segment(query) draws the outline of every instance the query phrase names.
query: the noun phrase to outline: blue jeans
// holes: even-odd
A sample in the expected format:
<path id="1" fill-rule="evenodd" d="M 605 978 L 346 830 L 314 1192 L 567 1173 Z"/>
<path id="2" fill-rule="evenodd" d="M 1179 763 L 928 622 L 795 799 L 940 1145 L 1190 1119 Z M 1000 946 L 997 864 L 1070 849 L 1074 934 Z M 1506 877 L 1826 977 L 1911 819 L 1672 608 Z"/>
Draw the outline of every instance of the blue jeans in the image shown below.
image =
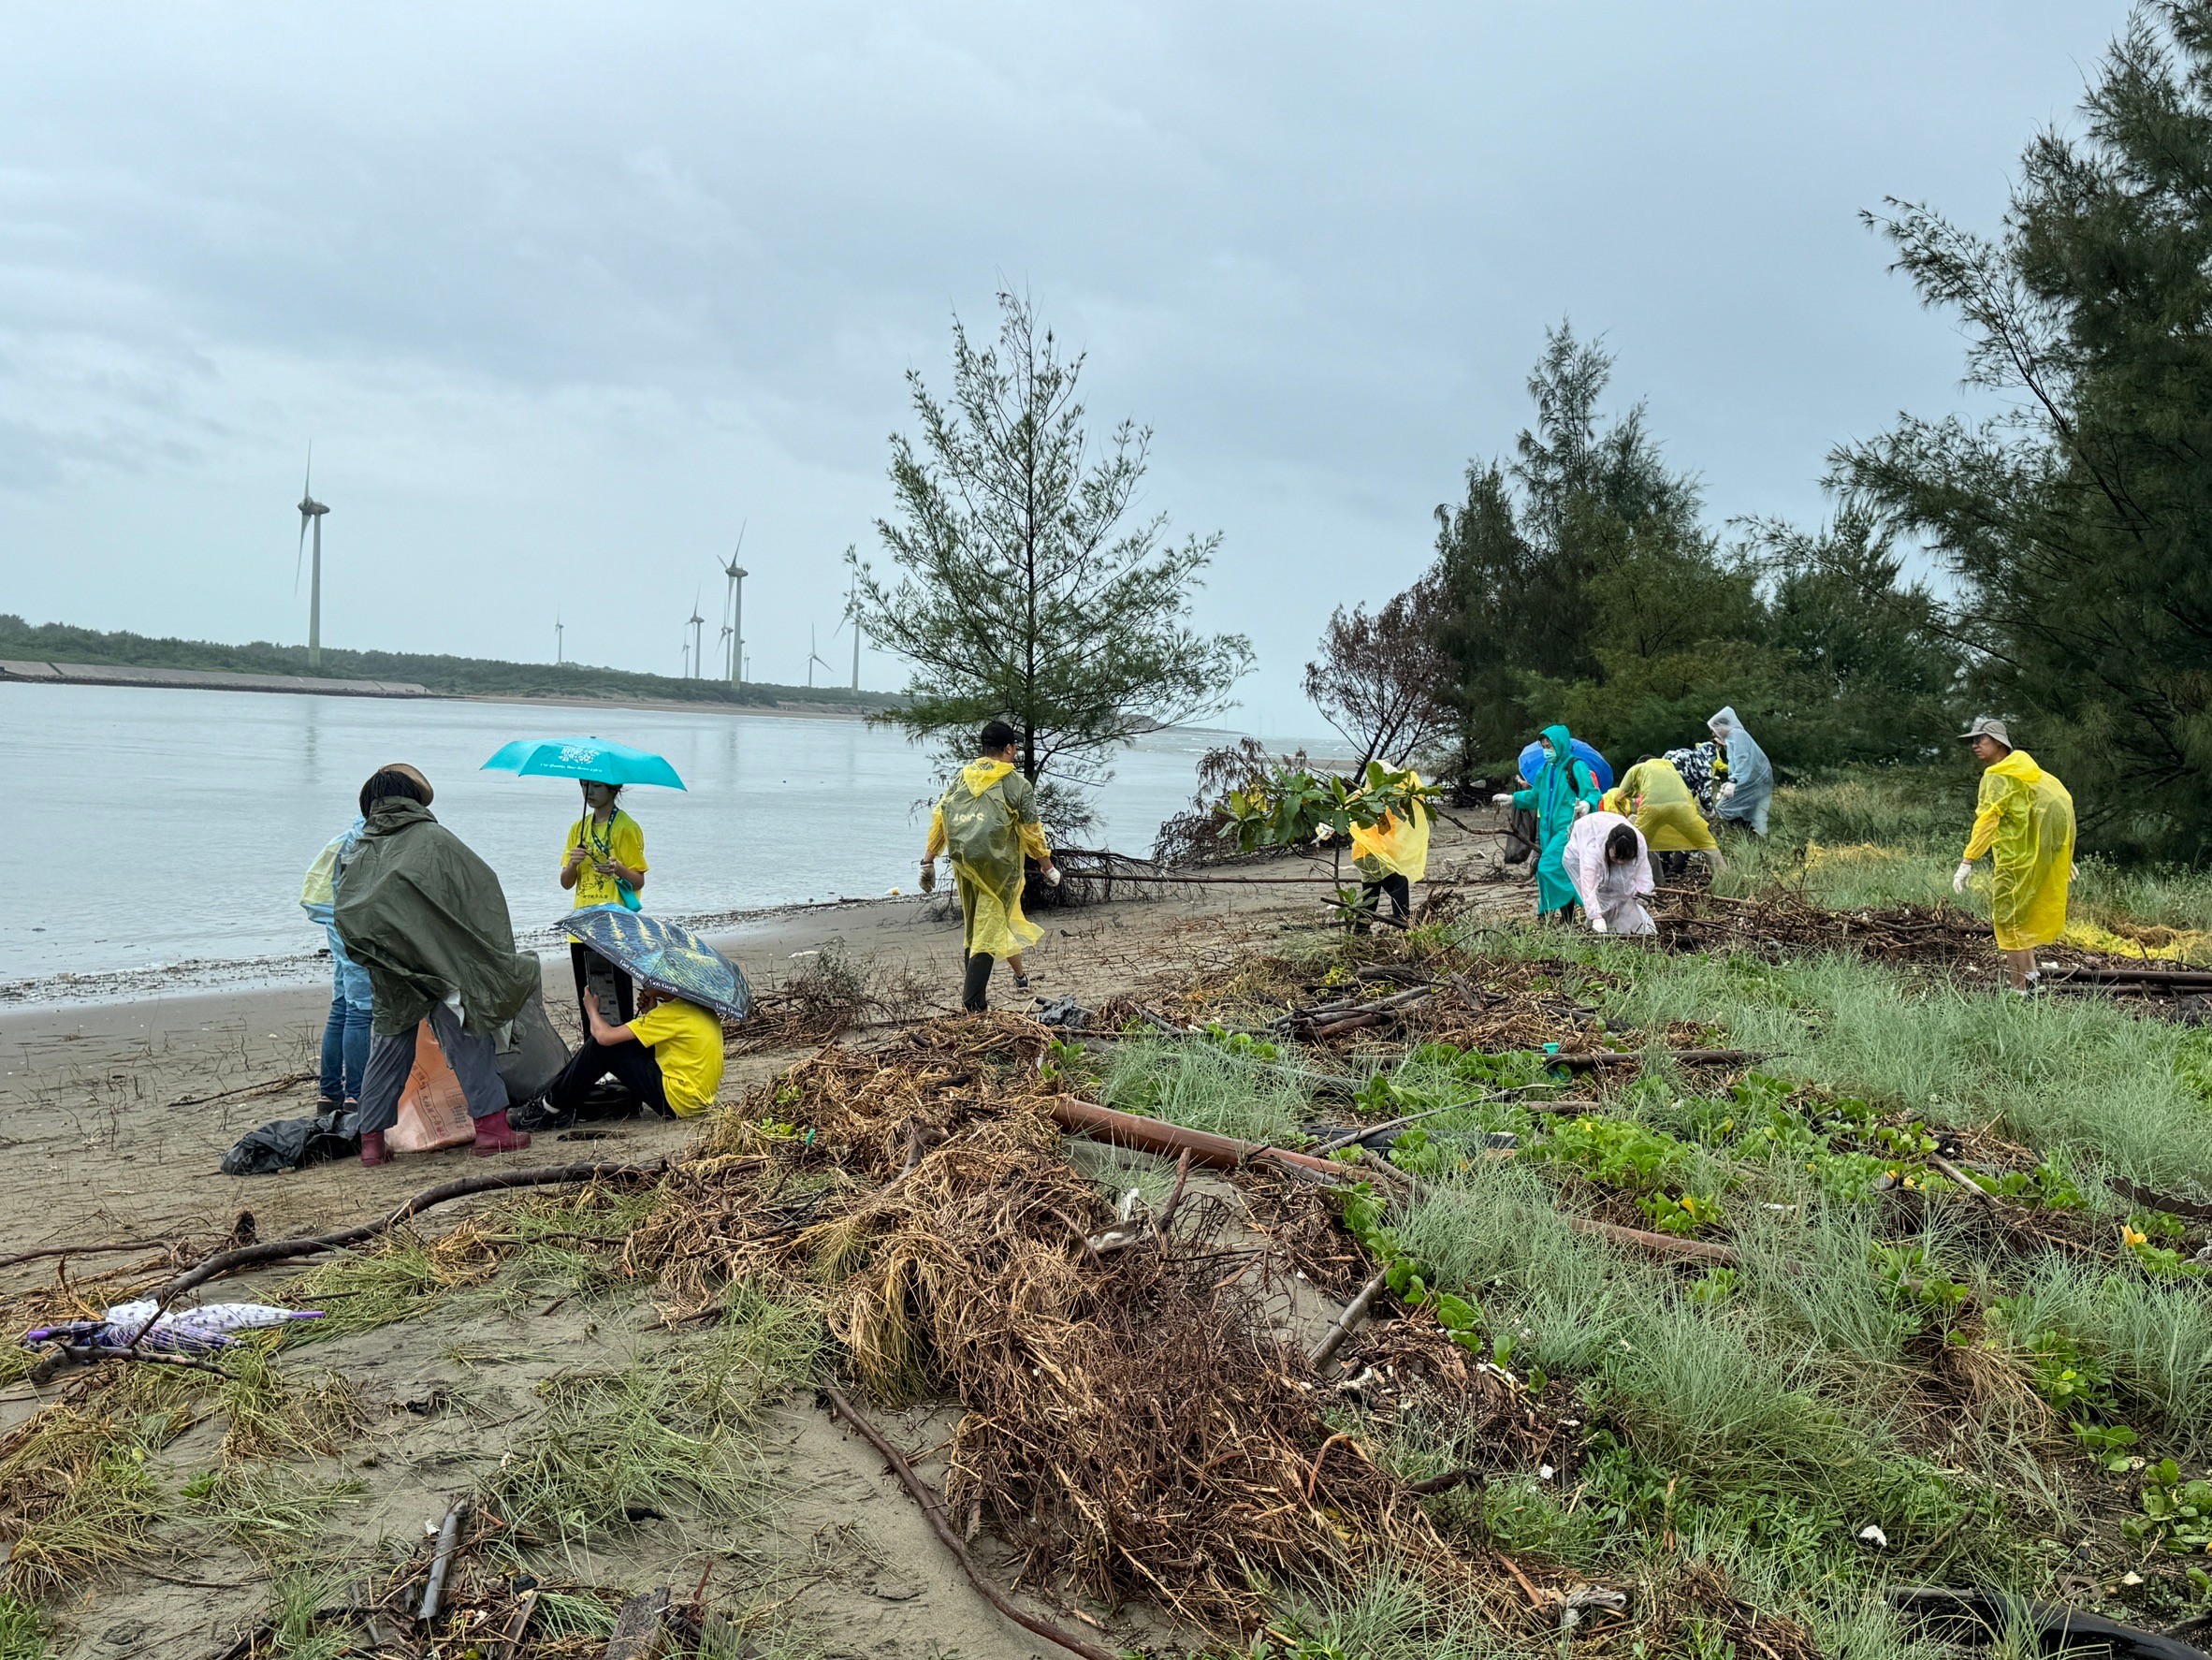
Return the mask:
<path id="1" fill-rule="evenodd" d="M 371 1040 L 371 997 L 366 971 L 347 957 L 334 927 L 327 928 L 333 964 L 333 996 L 322 1042 L 319 1096 L 327 1101 L 356 1101 L 359 1099 Z"/>

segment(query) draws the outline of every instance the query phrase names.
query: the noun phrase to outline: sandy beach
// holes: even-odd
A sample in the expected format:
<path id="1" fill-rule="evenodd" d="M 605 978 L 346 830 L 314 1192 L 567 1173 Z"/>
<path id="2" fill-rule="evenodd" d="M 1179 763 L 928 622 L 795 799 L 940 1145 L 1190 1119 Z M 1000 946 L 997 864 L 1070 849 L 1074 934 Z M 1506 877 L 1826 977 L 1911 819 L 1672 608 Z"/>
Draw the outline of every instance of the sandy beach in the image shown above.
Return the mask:
<path id="1" fill-rule="evenodd" d="M 240 1228 L 242 1212 L 262 1239 L 321 1230 L 376 1215 L 432 1183 L 489 1169 L 649 1158 L 682 1146 L 697 1127 L 643 1118 L 539 1135 L 526 1152 L 483 1161 L 458 1148 L 365 1172 L 351 1158 L 273 1177 L 226 1178 L 216 1169 L 224 1150 L 255 1125 L 312 1111 L 314 1057 L 328 998 L 321 984 L 185 991 L 0 1013 L 0 1137 L 13 1178 L 0 1193 L 0 1256 L 144 1239 L 206 1245 Z M 417 1531 L 479 1472 L 507 1456 L 555 1378 L 625 1365 L 637 1353 L 706 1341 L 698 1332 L 656 1332 L 652 1308 L 556 1299 L 540 1307 L 457 1300 L 424 1318 L 316 1346 L 300 1361 L 348 1378 L 369 1433 L 327 1472 L 357 1495 L 331 1523 L 333 1550 Z M 778 1406 L 764 1432 L 778 1515 L 764 1574 L 801 1578 L 793 1607 L 834 1655 L 961 1653 L 972 1660 L 1014 1660 L 1046 1651 L 1001 1618 L 968 1585 L 875 1455 L 803 1400 Z M 1325 923 L 1327 885 L 1163 887 L 1161 898 L 1053 912 L 1028 960 L 1036 994 L 1087 1002 L 1165 988 L 1237 947 Z M 267 1601 L 253 1556 L 220 1551 L 164 1562 L 157 1576 L 120 1570 L 68 1600 L 56 1653 L 218 1653 Z M 902 899 L 795 909 L 751 920 L 717 938 L 762 992 L 787 981 L 807 954 L 834 945 L 889 970 L 907 970 L 956 999 L 960 925 L 939 900 Z M 619 1559 L 578 1559 L 576 1579 L 634 1585 L 698 1572 L 700 1541 L 674 1527 L 643 1529 Z M 161 1247 L 129 1253 L 47 1256 L 0 1268 L 0 1298 L 72 1287 L 96 1304 L 100 1274 L 160 1261 Z M 1520 910 L 1526 887 L 1494 880 L 1494 846 L 1440 834 L 1433 882 L 1460 881 L 1478 908 Z M 729 1102 L 809 1050 L 733 1055 L 721 1097 Z M 546 1007 L 569 1035 L 576 1019 L 565 957 L 546 959 Z M 943 1440 L 944 1423 L 920 1410 L 885 1419 L 899 1440 L 925 1450 Z M 22 1422 L 62 1384 L 0 1395 L 0 1434 Z M 227 1297 L 269 1296 L 298 1269 L 289 1266 L 225 1282 Z M 502 1195 L 445 1206 L 422 1230 L 433 1239 Z M 210 1450 L 194 1429 L 164 1457 L 178 1477 Z M 926 1450 L 917 1467 L 941 1484 L 942 1462 Z M 1327 868 L 1287 862 L 1266 867 L 1269 877 Z M 1002 973 L 995 1000 L 1008 1007 L 1015 995 Z M 1116 1629 L 1130 1639 L 1142 1628 L 1127 1613 Z M 891 1033 L 859 1030 L 846 1040 L 864 1044 Z M 467 1400 L 465 1414 L 423 1404 Z"/>

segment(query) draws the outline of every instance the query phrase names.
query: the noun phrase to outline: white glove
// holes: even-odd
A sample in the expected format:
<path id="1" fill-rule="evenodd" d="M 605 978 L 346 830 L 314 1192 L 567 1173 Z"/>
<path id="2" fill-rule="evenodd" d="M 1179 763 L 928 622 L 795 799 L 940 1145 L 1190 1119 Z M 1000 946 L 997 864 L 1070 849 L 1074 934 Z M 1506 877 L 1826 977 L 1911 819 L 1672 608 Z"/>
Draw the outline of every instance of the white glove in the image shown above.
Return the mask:
<path id="1" fill-rule="evenodd" d="M 932 893 L 936 885 L 937 876 L 935 861 L 924 861 L 921 866 L 920 886 L 924 894 Z"/>
<path id="2" fill-rule="evenodd" d="M 1044 867 L 1043 873 L 1049 884 L 1055 887 L 1059 886 L 1062 879 L 1059 867 L 1055 864 Z"/>
<path id="3" fill-rule="evenodd" d="M 1584 816 L 1591 810 L 1590 805 L 1586 800 L 1577 799 L 1574 808 L 1574 816 L 1578 819 Z"/>
<path id="4" fill-rule="evenodd" d="M 1725 800 L 1732 797 L 1736 790 L 1736 785 L 1732 780 L 1722 785 L 1718 792 L 1718 799 Z"/>
<path id="5" fill-rule="evenodd" d="M 1964 894 L 1972 872 L 1972 863 L 1968 861 L 1961 861 L 1955 871 L 1952 882 L 1953 891 L 1957 894 Z"/>
<path id="6" fill-rule="evenodd" d="M 1608 932 L 1608 926 L 1604 915 L 1593 912 L 1591 916 L 1591 925 L 1594 931 L 1601 934 Z"/>
<path id="7" fill-rule="evenodd" d="M 1506 807 L 1511 805 L 1514 796 L 1509 793 L 1503 793 L 1492 795 L 1491 804 L 1495 807 Z"/>

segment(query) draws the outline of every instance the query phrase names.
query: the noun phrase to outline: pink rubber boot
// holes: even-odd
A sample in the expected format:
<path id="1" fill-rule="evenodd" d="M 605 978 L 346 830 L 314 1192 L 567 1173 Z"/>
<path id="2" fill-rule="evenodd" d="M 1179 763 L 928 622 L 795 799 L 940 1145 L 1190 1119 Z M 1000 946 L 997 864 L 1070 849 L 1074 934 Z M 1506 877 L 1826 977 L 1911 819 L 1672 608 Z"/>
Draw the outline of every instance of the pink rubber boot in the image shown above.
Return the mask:
<path id="1" fill-rule="evenodd" d="M 507 1110 L 503 1108 L 474 1120 L 475 1138 L 473 1150 L 478 1157 L 525 1149 L 531 1144 L 531 1134 L 512 1129 L 509 1124 Z"/>
<path id="2" fill-rule="evenodd" d="M 386 1132 L 382 1130 L 363 1132 L 360 1139 L 359 1157 L 362 1165 L 372 1168 L 392 1162 L 393 1156 L 386 1146 Z"/>

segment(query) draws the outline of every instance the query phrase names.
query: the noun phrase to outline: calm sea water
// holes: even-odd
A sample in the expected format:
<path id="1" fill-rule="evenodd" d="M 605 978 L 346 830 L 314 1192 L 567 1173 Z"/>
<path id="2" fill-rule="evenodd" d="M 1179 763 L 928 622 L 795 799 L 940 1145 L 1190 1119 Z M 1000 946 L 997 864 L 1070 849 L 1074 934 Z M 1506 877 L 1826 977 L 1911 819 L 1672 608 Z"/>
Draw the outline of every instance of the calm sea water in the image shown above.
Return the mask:
<path id="1" fill-rule="evenodd" d="M 927 751 L 857 721 L 742 715 L 210 692 L 0 685 L 0 757 L 8 823 L 0 835 L 0 982 L 298 954 L 323 943 L 297 904 L 302 875 L 321 847 L 354 818 L 359 784 L 381 764 L 403 760 L 421 767 L 435 787 L 434 812 L 500 872 L 518 931 L 548 929 L 571 900 L 555 880 L 565 832 L 579 808 L 574 782 L 479 771 L 497 747 L 516 737 L 593 735 L 666 754 L 689 790 L 634 789 L 624 802 L 646 830 L 651 910 L 675 918 L 912 888 L 934 779 Z M 1197 756 L 1215 737 L 1178 732 L 1155 735 L 1119 758 L 1116 782 L 1099 797 L 1104 840 L 1120 849 L 1147 852 L 1160 821 L 1188 801 Z"/>

